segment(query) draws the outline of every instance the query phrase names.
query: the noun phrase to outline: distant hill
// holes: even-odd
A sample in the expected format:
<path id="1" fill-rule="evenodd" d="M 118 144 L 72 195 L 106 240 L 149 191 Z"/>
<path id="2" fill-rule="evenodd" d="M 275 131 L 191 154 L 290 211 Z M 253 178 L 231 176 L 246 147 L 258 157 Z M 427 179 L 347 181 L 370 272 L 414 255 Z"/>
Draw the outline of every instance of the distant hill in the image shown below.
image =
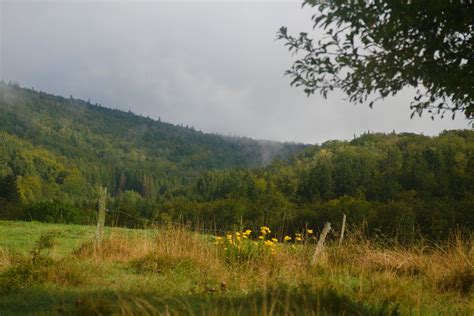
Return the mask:
<path id="1" fill-rule="evenodd" d="M 132 113 L 108 108 L 78 99 L 66 98 L 19 87 L 15 84 L 0 83 L 0 151 L 2 155 L 0 162 L 0 175 L 14 177 L 13 181 L 18 181 L 17 177 L 38 177 L 37 182 L 45 183 L 54 182 L 55 190 L 62 191 L 61 184 L 71 176 L 72 169 L 76 176 L 90 184 L 100 183 L 108 186 L 112 194 L 122 190 L 134 190 L 141 193 L 148 194 L 167 191 L 192 178 L 200 172 L 206 170 L 238 168 L 256 168 L 264 166 L 274 159 L 286 159 L 305 147 L 301 144 L 254 140 L 249 138 L 224 136 L 204 133 L 193 128 L 179 126 L 136 115 Z M 18 166 L 25 163 L 24 169 Z M 57 179 L 49 179 L 54 175 Z"/>

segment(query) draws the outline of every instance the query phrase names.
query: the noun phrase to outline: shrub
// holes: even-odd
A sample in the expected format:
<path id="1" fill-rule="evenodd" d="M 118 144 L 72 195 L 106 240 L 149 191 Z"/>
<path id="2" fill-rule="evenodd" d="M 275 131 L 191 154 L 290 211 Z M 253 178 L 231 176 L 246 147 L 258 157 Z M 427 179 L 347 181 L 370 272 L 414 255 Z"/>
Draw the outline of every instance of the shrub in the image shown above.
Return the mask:
<path id="1" fill-rule="evenodd" d="M 58 223 L 81 223 L 84 216 L 83 212 L 77 208 L 73 205 L 69 203 L 61 201 L 46 201 L 32 204 L 27 209 L 27 211 L 31 217 L 31 219 L 36 220 L 41 222 Z"/>
<path id="2" fill-rule="evenodd" d="M 54 245 L 54 239 L 55 233 L 51 232 L 50 232 L 40 236 L 38 240 L 36 241 L 34 246 L 31 250 L 30 253 L 32 257 L 32 263 L 35 264 L 41 257 L 43 250 L 50 250 Z"/>

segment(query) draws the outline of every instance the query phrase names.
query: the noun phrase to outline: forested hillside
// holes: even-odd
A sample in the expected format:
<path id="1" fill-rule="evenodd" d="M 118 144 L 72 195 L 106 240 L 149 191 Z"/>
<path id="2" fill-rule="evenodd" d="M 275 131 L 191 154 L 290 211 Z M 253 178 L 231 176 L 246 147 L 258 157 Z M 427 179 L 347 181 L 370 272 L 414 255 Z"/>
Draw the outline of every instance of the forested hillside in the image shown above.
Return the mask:
<path id="1" fill-rule="evenodd" d="M 81 100 L 61 97 L 22 88 L 15 84 L 0 83 L 0 177 L 2 182 L 1 199 L 11 201 L 14 195 L 22 204 L 63 197 L 75 202 L 90 199 L 94 191 L 93 185 L 106 185 L 113 196 L 130 189 L 146 197 L 154 197 L 170 194 L 191 180 L 204 170 L 236 168 L 254 168 L 263 166 L 275 158 L 284 159 L 303 148 L 301 144 L 282 143 L 208 134 L 187 127 L 183 127 L 92 104 Z"/>
<path id="2" fill-rule="evenodd" d="M 67 99 L 10 85 L 0 84 L 0 217 L 10 219 L 34 219 L 43 221 L 89 223 L 95 219 L 97 185 L 106 185 L 109 191 L 109 223 L 116 225 L 137 226 L 159 222 L 184 222 L 213 228 L 228 229 L 241 226 L 254 227 L 264 224 L 279 228 L 281 233 L 298 230 L 305 226 L 320 227 L 326 220 L 338 226 L 344 212 L 352 225 L 363 225 L 368 235 L 391 235 L 402 241 L 410 241 L 420 234 L 433 238 L 444 238 L 455 229 L 474 229 L 474 130 L 448 131 L 434 137 L 412 134 L 366 134 L 349 141 L 329 141 L 321 145 L 309 146 L 258 141 L 212 135 L 73 99 Z"/>

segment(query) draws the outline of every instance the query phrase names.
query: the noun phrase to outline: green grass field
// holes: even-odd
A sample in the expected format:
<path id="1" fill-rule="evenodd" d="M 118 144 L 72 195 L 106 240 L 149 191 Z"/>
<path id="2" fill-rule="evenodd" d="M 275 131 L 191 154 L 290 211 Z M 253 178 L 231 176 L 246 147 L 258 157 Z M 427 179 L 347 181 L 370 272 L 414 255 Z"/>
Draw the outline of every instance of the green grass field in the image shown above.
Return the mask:
<path id="1" fill-rule="evenodd" d="M 0 248 L 10 250 L 22 254 L 28 254 L 31 249 L 40 236 L 46 233 L 52 233 L 56 236 L 55 241 L 55 247 L 51 250 L 51 255 L 55 257 L 59 257 L 67 255 L 83 243 L 94 238 L 96 230 L 95 226 L 74 225 L 70 224 L 66 225 L 32 222 L 10 221 L 0 221 Z M 144 236 L 142 237 L 150 236 L 152 231 L 105 227 L 105 235 L 106 237 L 117 233 L 121 235 Z"/>
<path id="2" fill-rule="evenodd" d="M 154 230 L 137 230 L 117 228 L 106 228 L 104 243 L 99 247 L 93 245 L 95 226 L 86 226 L 0 221 L 0 315 L 21 314 L 82 314 L 86 315 L 115 314 L 166 315 L 182 314 L 189 315 L 445 315 L 474 315 L 474 277 L 472 240 L 453 240 L 449 245 L 405 248 L 400 246 L 382 247 L 350 234 L 342 247 L 329 243 L 318 263 L 314 266 L 309 264 L 315 243 L 285 244 L 279 242 L 268 247 L 253 234 L 243 241 L 235 234 L 216 243 L 214 236 L 198 234 L 179 227 L 165 227 Z M 30 250 L 37 249 L 40 236 L 49 236 L 53 243 L 52 249 L 46 246 L 34 257 Z"/>

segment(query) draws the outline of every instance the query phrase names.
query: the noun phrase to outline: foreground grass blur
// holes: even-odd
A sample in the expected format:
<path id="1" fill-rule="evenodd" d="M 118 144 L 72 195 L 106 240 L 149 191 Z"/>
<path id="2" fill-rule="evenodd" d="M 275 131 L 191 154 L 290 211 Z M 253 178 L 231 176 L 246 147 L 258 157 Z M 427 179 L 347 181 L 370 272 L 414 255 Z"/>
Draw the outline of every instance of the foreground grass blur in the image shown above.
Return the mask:
<path id="1" fill-rule="evenodd" d="M 269 227 L 256 232 L 231 232 L 221 237 L 200 234 L 176 226 L 162 227 L 153 230 L 107 229 L 105 241 L 98 248 L 93 242 L 94 227 L 15 222 L 0 222 L 0 314 L 36 313 L 59 314 L 69 313 L 90 314 L 144 314 L 235 315 L 239 314 L 276 315 L 354 315 L 474 315 L 474 292 L 473 239 L 469 237 L 463 239 L 454 237 L 444 245 L 433 245 L 426 242 L 408 247 L 365 240 L 356 232 L 350 232 L 341 246 L 329 243 L 316 265 L 309 265 L 314 248 L 312 232 L 274 240 Z"/>

